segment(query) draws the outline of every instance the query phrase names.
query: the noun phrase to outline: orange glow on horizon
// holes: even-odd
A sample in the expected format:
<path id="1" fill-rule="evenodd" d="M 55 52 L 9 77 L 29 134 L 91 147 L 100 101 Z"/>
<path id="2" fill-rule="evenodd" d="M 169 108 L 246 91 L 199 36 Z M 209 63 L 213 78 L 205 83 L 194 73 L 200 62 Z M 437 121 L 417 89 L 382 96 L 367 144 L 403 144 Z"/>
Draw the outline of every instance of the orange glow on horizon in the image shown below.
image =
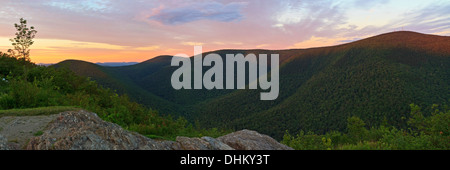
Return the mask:
<path id="1" fill-rule="evenodd" d="M 100 1 L 93 3 L 87 3 L 83 1 L 67 1 L 61 2 L 52 0 L 43 2 L 4 1 L 0 7 L 0 51 L 5 52 L 12 47 L 9 39 L 14 37 L 16 31 L 14 24 L 21 18 L 27 19 L 29 26 L 34 26 L 38 32 L 31 48 L 31 60 L 36 63 L 56 63 L 69 59 L 83 60 L 90 62 L 141 62 L 162 55 L 170 55 L 185 54 L 192 57 L 195 45 L 202 45 L 203 52 L 225 49 L 265 49 L 269 50 L 300 49 L 338 45 L 380 34 L 401 30 L 446 36 L 450 35 L 449 13 L 450 1 L 438 0 L 428 0 L 365 1 L 355 0 L 350 2 L 306 1 L 291 0 L 287 3 L 283 1 L 258 1 L 240 0 L 224 1 L 220 0 L 206 1 L 202 0 L 182 1 L 167 0 L 161 1 Z"/>
<path id="2" fill-rule="evenodd" d="M 203 45 L 203 52 L 225 49 L 255 49 L 250 45 L 246 46 L 239 42 L 227 43 L 222 43 L 214 42 L 210 44 L 195 42 L 183 42 L 174 45 L 176 48 L 165 48 L 160 45 L 156 45 L 140 47 L 123 46 L 104 43 L 83 42 L 70 40 L 42 39 L 34 39 L 35 43 L 31 47 L 30 57 L 32 62 L 39 64 L 39 63 L 52 64 L 71 59 L 76 60 L 81 60 L 94 63 L 101 62 L 142 62 L 155 57 L 163 55 L 169 55 L 186 54 L 189 56 L 194 56 L 194 45 Z M 7 37 L 0 37 L 0 51 L 5 52 L 9 49 L 13 48 Z M 262 46 L 256 46 L 256 48 L 268 48 L 270 45 L 265 44 Z M 222 48 L 225 46 L 229 48 Z"/>
<path id="3" fill-rule="evenodd" d="M 98 62 L 142 62 L 160 55 L 173 55 L 181 53 L 187 54 L 191 56 L 193 53 L 193 47 L 185 46 L 185 48 L 176 48 L 178 49 L 170 48 L 164 49 L 157 45 L 142 47 L 135 47 L 114 45 L 103 43 L 82 42 L 69 40 L 39 39 L 35 39 L 35 43 L 31 47 L 30 57 L 33 63 L 56 63 L 70 59 L 81 60 L 95 63 Z M 0 38 L 0 51 L 5 52 L 9 49 L 13 48 L 8 38 Z"/>

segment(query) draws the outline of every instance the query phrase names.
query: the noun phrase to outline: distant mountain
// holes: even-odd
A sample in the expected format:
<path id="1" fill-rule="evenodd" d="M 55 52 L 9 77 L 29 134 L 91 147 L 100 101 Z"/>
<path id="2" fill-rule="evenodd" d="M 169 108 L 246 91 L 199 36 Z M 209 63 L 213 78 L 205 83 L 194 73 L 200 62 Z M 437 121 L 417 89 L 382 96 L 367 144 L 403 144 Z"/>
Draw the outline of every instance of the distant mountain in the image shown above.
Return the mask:
<path id="1" fill-rule="evenodd" d="M 53 63 L 39 63 L 36 65 L 48 67 L 49 66 L 53 65 Z"/>
<path id="2" fill-rule="evenodd" d="M 66 67 L 80 75 L 88 76 L 105 86 L 127 94 L 136 101 L 167 114 L 182 115 L 206 127 L 223 127 L 239 129 L 254 129 L 271 136 L 280 139 L 286 130 L 295 133 L 301 130 L 321 133 L 333 130 L 345 131 L 347 117 L 356 115 L 365 121 L 368 126 L 377 126 L 384 121 L 402 128 L 406 123 L 402 117 L 408 117 L 410 102 L 425 106 L 448 103 L 450 98 L 449 90 L 450 78 L 450 37 L 423 34 L 412 32 L 392 32 L 342 45 L 318 48 L 269 51 L 270 50 L 226 50 L 212 51 L 224 57 L 228 53 L 236 54 L 241 53 L 245 55 L 250 53 L 261 54 L 280 54 L 280 93 L 276 101 L 259 101 L 260 90 L 174 90 L 170 83 L 171 75 L 176 68 L 169 65 L 173 56 L 160 56 L 135 65 L 119 67 L 104 67 L 87 62 L 70 60 L 59 63 L 55 67 Z"/>
<path id="3" fill-rule="evenodd" d="M 101 66 L 111 67 L 115 67 L 126 66 L 138 64 L 140 62 L 96 62 L 98 63 L 94 63 Z M 36 65 L 45 66 L 50 66 L 55 64 L 52 63 L 39 63 Z"/>
<path id="4" fill-rule="evenodd" d="M 115 67 L 126 66 L 138 64 L 138 62 L 100 62 L 96 63 L 97 65 L 104 66 Z"/>

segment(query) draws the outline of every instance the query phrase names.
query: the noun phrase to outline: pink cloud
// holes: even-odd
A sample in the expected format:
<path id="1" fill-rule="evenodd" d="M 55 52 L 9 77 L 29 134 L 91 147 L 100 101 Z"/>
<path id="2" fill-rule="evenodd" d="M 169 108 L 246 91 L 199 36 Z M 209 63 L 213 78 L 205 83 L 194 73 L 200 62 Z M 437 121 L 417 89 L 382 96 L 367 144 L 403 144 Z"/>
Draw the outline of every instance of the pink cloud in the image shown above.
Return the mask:
<path id="1" fill-rule="evenodd" d="M 193 53 L 192 47 L 186 46 L 184 42 L 202 42 L 204 50 L 265 48 L 270 49 L 285 49 L 314 38 L 322 38 L 344 42 L 358 37 L 362 38 L 372 35 L 392 31 L 400 24 L 410 30 L 427 33 L 445 32 L 450 30 L 450 20 L 448 20 L 450 13 L 449 3 L 443 3 L 432 6 L 425 6 L 407 13 L 401 18 L 396 18 L 386 25 L 376 26 L 368 24 L 365 28 L 359 28 L 349 23 L 346 11 L 354 7 L 368 8 L 372 5 L 390 2 L 386 0 L 380 0 L 368 3 L 358 0 L 351 1 L 309 0 L 302 1 L 292 0 L 207 0 L 194 0 L 186 1 L 176 0 L 122 1 L 97 0 L 85 7 L 84 1 L 60 0 L 35 0 L 26 2 L 20 1 L 5 1 L 0 8 L 0 37 L 12 37 L 14 33 L 13 23 L 17 23 L 20 17 L 26 18 L 38 31 L 37 38 L 67 40 L 92 43 L 98 43 L 130 47 L 125 50 L 142 49 L 149 47 L 159 47 L 157 51 L 146 53 L 139 52 L 140 58 L 148 58 L 169 53 L 173 54 L 182 52 Z M 111 51 L 105 50 L 103 58 Z"/>

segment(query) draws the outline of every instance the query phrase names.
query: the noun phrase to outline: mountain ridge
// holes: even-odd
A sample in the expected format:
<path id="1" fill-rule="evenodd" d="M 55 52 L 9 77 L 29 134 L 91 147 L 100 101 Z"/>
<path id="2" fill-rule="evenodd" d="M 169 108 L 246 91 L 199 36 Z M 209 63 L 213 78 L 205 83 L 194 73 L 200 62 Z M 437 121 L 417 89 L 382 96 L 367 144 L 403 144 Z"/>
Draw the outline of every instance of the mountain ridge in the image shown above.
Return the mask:
<path id="1" fill-rule="evenodd" d="M 449 101 L 449 74 L 450 37 L 440 36 L 404 31 L 383 34 L 352 42 L 335 46 L 304 49 L 270 50 L 218 50 L 204 53 L 203 56 L 212 53 L 217 53 L 223 57 L 227 53 L 241 53 L 245 54 L 276 53 L 280 54 L 280 97 L 274 101 L 259 101 L 259 90 L 174 90 L 170 84 L 170 75 L 176 68 L 170 67 L 169 56 L 160 56 L 132 66 L 109 68 L 93 67 L 102 72 L 97 77 L 91 76 L 101 84 L 116 89 L 121 87 L 120 82 L 137 88 L 125 88 L 120 92 L 136 94 L 130 96 L 139 102 L 167 114 L 180 115 L 187 117 L 191 121 L 197 121 L 205 127 L 222 127 L 238 129 L 249 128 L 263 132 L 279 139 L 285 130 L 296 132 L 303 130 L 310 130 L 321 133 L 332 130 L 344 131 L 346 118 L 350 116 L 358 116 L 368 122 L 368 126 L 377 126 L 386 118 L 395 125 L 401 127 L 407 123 L 401 117 L 407 117 L 409 103 L 417 103 L 423 105 L 429 105 L 435 103 L 443 104 Z M 70 69 L 81 75 L 90 76 L 72 66 Z M 146 93 L 154 96 L 147 99 L 147 95 L 136 95 L 140 93 Z M 112 85 L 100 82 L 111 79 Z M 157 104 L 155 98 L 161 101 Z"/>
<path id="2" fill-rule="evenodd" d="M 409 41 L 405 43 L 410 43 L 415 40 L 419 40 L 420 45 L 427 44 L 432 44 L 430 45 L 426 45 L 426 49 L 432 49 L 434 48 L 441 52 L 444 51 L 450 53 L 450 49 L 445 48 L 449 46 L 444 43 L 437 43 L 439 42 L 446 42 L 450 43 L 448 36 L 442 36 L 438 35 L 426 34 L 410 31 L 396 31 L 394 32 L 385 33 L 370 37 L 346 43 L 336 45 L 319 47 L 304 48 L 282 49 L 275 50 L 263 49 L 221 49 L 205 52 L 204 51 L 203 56 L 212 53 L 217 53 L 237 51 L 241 52 L 253 53 L 257 53 L 263 51 L 277 51 L 281 52 L 286 51 L 296 51 L 318 49 L 322 50 L 328 48 L 345 47 L 352 46 L 356 44 L 363 45 L 369 44 L 374 41 L 376 42 L 381 41 L 390 43 L 389 45 L 398 45 L 402 44 L 391 40 L 401 38 Z M 158 62 L 161 60 L 165 60 L 167 61 L 169 57 L 172 58 L 172 55 L 160 55 L 141 62 L 137 64 Z M 79 61 L 99 65 L 95 63 L 82 60 L 72 59 L 68 59 L 57 63 L 58 64 L 70 61 L 73 62 Z M 433 47 L 431 45 L 436 45 L 437 44 L 439 45 L 437 47 Z M 119 66 L 122 67 L 130 67 L 128 66 Z M 418 43 L 413 44 L 418 46 Z M 375 45 L 380 45 L 379 43 Z"/>

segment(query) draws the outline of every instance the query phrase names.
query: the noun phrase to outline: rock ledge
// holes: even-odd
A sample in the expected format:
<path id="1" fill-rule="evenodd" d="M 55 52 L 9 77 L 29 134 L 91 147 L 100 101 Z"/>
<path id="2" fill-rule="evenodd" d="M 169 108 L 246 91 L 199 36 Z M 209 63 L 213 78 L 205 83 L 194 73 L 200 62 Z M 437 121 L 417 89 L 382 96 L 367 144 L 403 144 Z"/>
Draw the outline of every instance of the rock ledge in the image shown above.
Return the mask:
<path id="1" fill-rule="evenodd" d="M 175 141 L 157 140 L 151 139 L 137 133 L 128 131 L 115 124 L 101 120 L 96 114 L 83 110 L 78 111 L 71 111 L 63 112 L 56 116 L 53 121 L 49 124 L 43 134 L 37 137 L 32 137 L 29 141 L 27 145 L 21 148 L 29 150 L 293 150 L 291 148 L 279 143 L 269 136 L 260 134 L 258 132 L 249 130 L 241 130 L 218 138 L 204 137 L 199 138 L 177 137 Z M 0 150 L 14 149 L 8 147 L 7 139 L 0 134 Z"/>

